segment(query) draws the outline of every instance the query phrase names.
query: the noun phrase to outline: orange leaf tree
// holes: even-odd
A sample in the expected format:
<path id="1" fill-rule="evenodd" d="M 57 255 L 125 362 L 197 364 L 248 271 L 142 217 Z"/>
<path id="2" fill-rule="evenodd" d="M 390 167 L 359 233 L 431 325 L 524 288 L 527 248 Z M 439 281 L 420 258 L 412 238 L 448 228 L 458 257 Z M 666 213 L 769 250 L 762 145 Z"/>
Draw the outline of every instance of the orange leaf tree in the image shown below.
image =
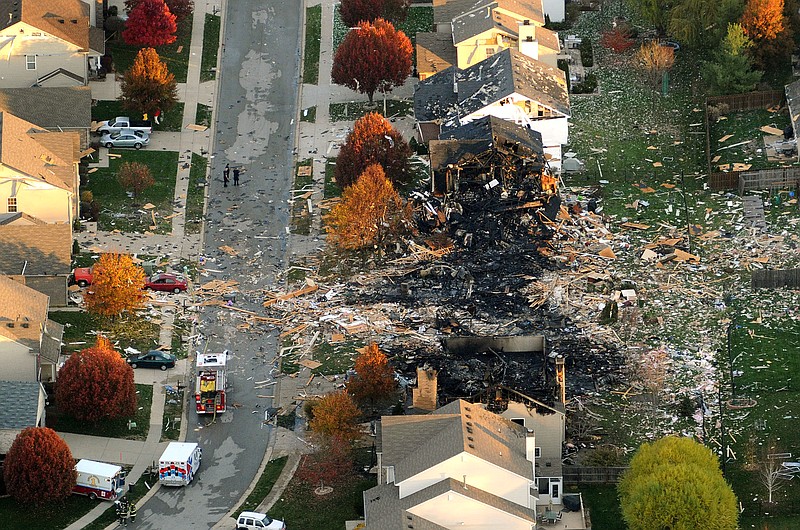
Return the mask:
<path id="1" fill-rule="evenodd" d="M 108 339 L 99 336 L 94 346 L 71 355 L 59 371 L 56 386 L 56 402 L 59 410 L 79 420 L 94 423 L 104 420 L 110 420 L 132 416 L 136 412 L 137 400 L 133 370 L 113 347 Z"/>
<path id="2" fill-rule="evenodd" d="M 324 441 L 329 440 L 334 437 L 338 437 L 349 443 L 361 437 L 357 422 L 361 414 L 350 394 L 345 391 L 339 391 L 325 396 L 318 401 L 313 409 L 313 418 L 308 422 L 313 432 Z"/>
<path id="3" fill-rule="evenodd" d="M 372 22 L 361 21 L 357 28 L 349 32 L 335 53 L 331 75 L 333 82 L 347 87 L 367 95 L 371 104 L 376 90 L 391 91 L 394 86 L 402 85 L 411 73 L 412 46 L 410 40 L 402 31 L 396 30 L 391 23 L 379 18 Z"/>
<path id="4" fill-rule="evenodd" d="M 92 285 L 85 297 L 85 303 L 88 311 L 107 317 L 115 317 L 126 311 L 131 311 L 141 307 L 144 299 L 143 287 L 145 282 L 145 275 L 143 269 L 134 263 L 129 255 L 109 253 L 102 255 L 93 268 L 93 274 Z"/>
<path id="5" fill-rule="evenodd" d="M 749 38 L 755 41 L 766 41 L 775 39 L 780 33 L 784 31 L 784 16 L 783 12 L 784 4 L 784 0 L 748 0 L 741 18 L 741 24 Z"/>
<path id="6" fill-rule="evenodd" d="M 40 505 L 64 499 L 70 495 L 76 483 L 77 476 L 74 459 L 66 442 L 53 430 L 45 427 L 28 427 L 16 436 L 5 458 L 3 473 L 6 489 L 15 500 L 22 504 Z"/>
<path id="7" fill-rule="evenodd" d="M 349 186 L 361 175 L 368 166 L 374 163 L 379 163 L 383 168 L 388 178 L 394 183 L 403 182 L 409 173 L 408 161 L 411 154 L 410 148 L 400 134 L 394 129 L 389 121 L 377 112 L 371 112 L 356 120 L 353 129 L 348 135 L 344 144 L 341 148 L 336 161 L 334 177 L 338 185 L 342 188 Z"/>
<path id="8" fill-rule="evenodd" d="M 637 60 L 647 76 L 650 82 L 651 86 L 655 86 L 662 75 L 674 65 L 674 48 L 667 46 L 663 46 L 657 41 L 653 40 L 642 45 L 636 53 Z"/>
<path id="9" fill-rule="evenodd" d="M 134 202 L 139 195 L 145 190 L 153 185 L 155 181 L 152 175 L 149 167 L 145 164 L 138 162 L 125 162 L 120 167 L 117 174 L 117 179 L 121 186 L 132 193 Z"/>
<path id="10" fill-rule="evenodd" d="M 404 231 L 409 213 L 403 206 L 401 199 L 385 175 L 380 165 L 374 164 L 367 168 L 355 184 L 345 189 L 341 200 L 331 211 L 328 218 L 330 222 L 327 226 L 333 244 L 343 249 L 356 250 L 375 245 L 383 245 L 389 236 L 395 236 Z"/>
<path id="11" fill-rule="evenodd" d="M 145 48 L 139 51 L 130 69 L 125 72 L 121 85 L 121 94 L 120 99 L 125 109 L 145 114 L 153 114 L 158 110 L 165 112 L 173 108 L 177 101 L 177 84 L 173 74 L 169 72 L 166 64 L 162 62 L 157 52 L 152 48 Z"/>
<path id="12" fill-rule="evenodd" d="M 355 361 L 355 375 L 347 384 L 347 390 L 361 407 L 367 406 L 371 408 L 392 401 L 396 396 L 397 385 L 394 375 L 394 371 L 390 365 L 386 356 L 379 348 L 376 343 L 372 343 L 359 354 Z"/>
<path id="13" fill-rule="evenodd" d="M 176 22 L 179 23 L 187 17 L 192 15 L 194 8 L 194 4 L 193 0 L 165 0 L 165 3 L 169 9 L 169 10 L 176 18 Z M 125 9 L 129 14 L 142 0 L 125 0 Z"/>
<path id="14" fill-rule="evenodd" d="M 175 42 L 177 29 L 176 16 L 171 13 L 164 0 L 139 0 L 130 12 L 126 24 L 126 28 L 122 33 L 125 43 L 129 45 L 155 47 Z"/>

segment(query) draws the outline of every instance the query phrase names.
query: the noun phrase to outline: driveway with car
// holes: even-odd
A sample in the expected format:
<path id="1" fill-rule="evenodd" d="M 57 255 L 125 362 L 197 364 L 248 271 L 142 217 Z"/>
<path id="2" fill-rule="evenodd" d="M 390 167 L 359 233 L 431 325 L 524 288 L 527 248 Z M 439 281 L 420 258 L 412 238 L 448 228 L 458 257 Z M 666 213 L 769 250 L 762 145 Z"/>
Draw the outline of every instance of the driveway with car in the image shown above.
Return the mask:
<path id="1" fill-rule="evenodd" d="M 158 350 L 151 350 L 150 352 L 130 356 L 126 358 L 126 362 L 134 369 L 139 367 L 146 368 L 157 368 L 163 371 L 169 368 L 175 368 L 176 356 L 172 354 Z"/>
<path id="2" fill-rule="evenodd" d="M 100 140 L 100 144 L 107 148 L 132 147 L 138 150 L 139 149 L 149 144 L 149 135 L 141 131 L 128 130 L 124 130 L 120 132 L 103 135 Z"/>

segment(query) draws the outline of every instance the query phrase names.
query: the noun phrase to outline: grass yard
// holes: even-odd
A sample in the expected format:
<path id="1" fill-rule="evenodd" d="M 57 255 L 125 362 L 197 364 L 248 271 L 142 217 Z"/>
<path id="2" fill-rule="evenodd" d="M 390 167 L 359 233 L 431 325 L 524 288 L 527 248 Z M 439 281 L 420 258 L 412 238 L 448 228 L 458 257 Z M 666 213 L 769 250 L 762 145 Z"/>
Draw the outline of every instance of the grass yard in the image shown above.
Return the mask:
<path id="1" fill-rule="evenodd" d="M 169 233 L 171 229 L 171 221 L 163 218 L 173 213 L 173 205 L 178 156 L 178 152 L 141 151 L 129 150 L 125 151 L 115 150 L 121 157 L 111 159 L 108 168 L 100 168 L 89 176 L 89 183 L 82 189 L 91 191 L 101 206 L 99 225 L 100 230 L 120 230 L 124 232 L 140 232 L 151 231 L 157 233 Z M 148 165 L 156 183 L 136 198 L 136 205 L 116 179 L 117 172 L 123 162 L 139 162 Z M 156 206 L 151 210 L 145 210 L 140 207 L 148 203 Z M 156 214 L 156 229 L 149 228 L 154 223 L 151 211 Z"/>
<path id="2" fill-rule="evenodd" d="M 363 517 L 363 504 L 362 493 L 376 484 L 374 479 L 354 478 L 335 488 L 331 494 L 321 497 L 314 494 L 312 487 L 293 479 L 283 494 L 270 511 L 270 515 L 285 522 L 288 528 L 295 530 L 340 530 L 344 525 L 344 521 L 358 519 Z"/>
<path id="3" fill-rule="evenodd" d="M 109 322 L 84 311 L 50 311 L 49 318 L 65 326 L 62 353 L 69 354 L 92 346 L 96 339 L 96 332 L 101 332 L 111 339 L 118 351 L 130 346 L 142 351 L 146 351 L 157 345 L 159 333 L 159 326 L 148 319 L 138 316 L 120 318 L 117 322 Z"/>
<path id="4" fill-rule="evenodd" d="M 417 32 L 428 32 L 433 31 L 433 8 L 428 6 L 412 6 L 408 11 L 407 19 L 397 27 L 409 37 L 414 48 Z M 343 40 L 350 29 L 341 18 L 340 13 L 339 6 L 337 5 L 334 12 L 333 33 L 333 49 L 334 53 Z"/>
<path id="5" fill-rule="evenodd" d="M 187 76 L 193 17 L 185 17 L 178 26 L 175 43 L 158 47 L 156 51 L 163 62 L 167 65 L 168 69 L 175 77 L 177 83 L 186 83 Z M 118 74 L 123 74 L 131 67 L 141 47 L 126 45 L 121 38 L 106 41 L 106 51 L 113 57 L 114 69 Z"/>
<path id="6" fill-rule="evenodd" d="M 292 205 L 291 224 L 291 230 L 293 234 L 309 235 L 311 229 L 312 219 L 307 206 L 307 198 L 303 198 L 304 193 L 293 193 L 295 198 Z M 295 168 L 295 175 L 294 188 L 295 192 L 306 189 L 310 192 L 313 186 L 313 173 L 306 175 L 299 175 L 300 167 L 313 167 L 313 159 L 307 159 L 296 163 Z"/>
<path id="7" fill-rule="evenodd" d="M 616 485 L 612 484 L 610 485 L 586 485 L 579 488 L 582 497 L 591 518 L 592 528 L 607 530 L 626 530 L 627 526 L 622 519 Z"/>
<path id="8" fill-rule="evenodd" d="M 285 466 L 289 457 L 284 456 L 270 461 L 266 465 L 256 485 L 247 498 L 237 510 L 236 516 L 243 511 L 253 511 L 263 501 L 270 492 Z"/>
<path id="9" fill-rule="evenodd" d="M 199 125 L 203 125 L 210 128 L 213 113 L 212 108 L 209 106 L 198 103 L 196 109 L 196 114 L 195 123 Z"/>
<path id="10" fill-rule="evenodd" d="M 92 108 L 92 119 L 96 121 L 103 121 L 114 118 L 118 116 L 128 116 L 138 120 L 142 116 L 132 116 L 129 110 L 124 109 L 120 100 L 101 100 L 96 102 Z M 153 131 L 176 132 L 180 132 L 182 128 L 182 123 L 184 107 L 184 102 L 177 102 L 174 107 L 167 112 L 163 113 L 160 124 L 153 123 Z M 147 149 L 153 149 L 157 147 L 155 144 L 151 144 Z"/>
<path id="11" fill-rule="evenodd" d="M 321 34 L 321 5 L 318 5 L 306 8 L 306 30 L 304 52 L 303 75 L 303 82 L 310 84 L 317 84 L 319 76 L 320 46 Z"/>
<path id="12" fill-rule="evenodd" d="M 135 440 L 145 440 L 150 426 L 150 412 L 153 396 L 153 387 L 149 385 L 136 384 L 136 388 L 138 397 L 137 410 L 133 417 L 113 420 L 105 420 L 96 424 L 89 424 L 61 414 L 57 408 L 57 404 L 51 401 L 50 405 L 46 408 L 46 422 L 48 427 L 60 432 L 115 438 Z M 129 429 L 129 420 L 136 424 Z"/>
<path id="13" fill-rule="evenodd" d="M 202 229 L 204 208 L 208 159 L 193 152 L 192 157 L 186 201 L 185 220 L 185 234 L 199 234 Z"/>
<path id="14" fill-rule="evenodd" d="M 710 134 L 710 145 L 712 161 L 716 156 L 720 157 L 718 161 L 712 164 L 712 171 L 720 170 L 719 166 L 729 164 L 739 163 L 753 165 L 752 169 L 762 169 L 772 167 L 778 167 L 797 162 L 796 157 L 782 157 L 778 160 L 769 161 L 766 151 L 764 137 L 770 135 L 760 130 L 761 127 L 769 126 L 782 130 L 791 124 L 787 112 L 770 112 L 764 109 L 750 111 L 734 112 L 727 114 L 711 125 Z M 749 140 L 751 142 L 741 145 L 736 145 Z"/>
<path id="15" fill-rule="evenodd" d="M 300 119 L 301 122 L 315 123 L 316 117 L 316 106 L 312 106 L 303 110 Z"/>
<path id="16" fill-rule="evenodd" d="M 340 197 L 342 193 L 342 190 L 335 181 L 334 176 L 336 162 L 336 158 L 332 157 L 327 159 L 325 170 L 324 197 L 326 199 Z"/>
<path id="17" fill-rule="evenodd" d="M 183 408 L 186 398 L 186 394 L 185 389 L 181 391 L 179 396 L 171 395 L 167 394 L 166 398 L 162 420 L 162 430 L 161 441 L 178 441 L 180 433 Z"/>
<path id="18" fill-rule="evenodd" d="M 800 454 L 800 440 L 797 436 L 798 413 L 796 405 L 800 397 L 800 359 L 797 355 L 797 346 L 800 342 L 800 323 L 790 320 L 768 323 L 756 323 L 759 317 L 742 304 L 731 334 L 731 347 L 735 376 L 736 398 L 752 398 L 757 403 L 753 408 L 733 409 L 729 407 L 725 410 L 725 425 L 731 435 L 725 443 L 731 443 L 736 459 L 727 461 L 728 476 L 744 508 L 744 516 L 755 517 L 767 515 L 800 515 L 800 484 L 793 481 L 784 482 L 782 488 L 773 495 L 774 505 L 765 504 L 767 492 L 758 480 L 758 470 L 764 459 L 761 448 L 764 444 L 775 443 L 775 453 Z M 725 394 L 729 394 L 731 387 L 728 373 L 722 383 Z M 795 519 L 795 527 L 800 526 L 800 516 Z"/>
<path id="19" fill-rule="evenodd" d="M 216 70 L 219 46 L 221 21 L 220 16 L 207 13 L 205 15 L 202 56 L 201 61 L 200 82 L 213 81 L 216 77 Z"/>
<path id="20" fill-rule="evenodd" d="M 386 110 L 384 113 L 384 108 L 382 94 L 375 94 L 375 99 L 372 106 L 367 102 L 330 103 L 329 109 L 331 122 L 344 121 L 354 121 L 370 112 L 377 112 L 388 118 L 410 116 L 413 112 L 413 101 L 409 100 L 402 100 L 386 99 Z"/>

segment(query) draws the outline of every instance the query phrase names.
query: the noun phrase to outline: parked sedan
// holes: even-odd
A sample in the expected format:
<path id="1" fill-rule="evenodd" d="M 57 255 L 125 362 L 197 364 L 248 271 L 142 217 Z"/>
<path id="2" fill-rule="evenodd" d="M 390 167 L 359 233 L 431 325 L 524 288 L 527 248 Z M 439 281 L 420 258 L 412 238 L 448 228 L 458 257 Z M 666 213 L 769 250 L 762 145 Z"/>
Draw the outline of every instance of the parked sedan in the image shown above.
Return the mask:
<path id="1" fill-rule="evenodd" d="M 134 147 L 135 149 L 139 149 L 149 143 L 149 135 L 141 131 L 129 130 L 121 130 L 123 131 L 103 135 L 101 138 L 100 143 L 107 148 L 118 147 Z"/>
<path id="2" fill-rule="evenodd" d="M 158 368 L 163 371 L 168 368 L 172 368 L 175 366 L 176 358 L 173 354 L 157 350 L 151 350 L 149 352 L 127 357 L 126 361 L 134 369 L 138 367 L 149 368 Z"/>
<path id="3" fill-rule="evenodd" d="M 155 274 L 147 279 L 145 284 L 145 288 L 157 291 L 164 291 L 178 293 L 186 291 L 188 285 L 185 277 L 181 275 L 166 273 L 158 273 L 160 274 Z"/>

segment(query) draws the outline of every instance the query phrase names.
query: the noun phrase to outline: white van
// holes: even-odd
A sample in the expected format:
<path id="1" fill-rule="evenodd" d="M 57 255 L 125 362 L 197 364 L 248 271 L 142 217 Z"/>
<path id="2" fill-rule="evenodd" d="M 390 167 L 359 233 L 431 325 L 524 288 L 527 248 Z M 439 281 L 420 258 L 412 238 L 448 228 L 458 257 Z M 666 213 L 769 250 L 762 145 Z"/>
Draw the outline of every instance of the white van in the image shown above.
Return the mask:
<path id="1" fill-rule="evenodd" d="M 236 530 L 285 530 L 286 528 L 285 524 L 281 521 L 275 520 L 262 513 L 244 511 L 240 514 L 237 520 Z"/>
<path id="2" fill-rule="evenodd" d="M 183 486 L 189 484 L 200 467 L 202 455 L 202 450 L 197 443 L 189 443 L 171 442 L 159 459 L 159 481 L 162 485 L 169 486 Z"/>

